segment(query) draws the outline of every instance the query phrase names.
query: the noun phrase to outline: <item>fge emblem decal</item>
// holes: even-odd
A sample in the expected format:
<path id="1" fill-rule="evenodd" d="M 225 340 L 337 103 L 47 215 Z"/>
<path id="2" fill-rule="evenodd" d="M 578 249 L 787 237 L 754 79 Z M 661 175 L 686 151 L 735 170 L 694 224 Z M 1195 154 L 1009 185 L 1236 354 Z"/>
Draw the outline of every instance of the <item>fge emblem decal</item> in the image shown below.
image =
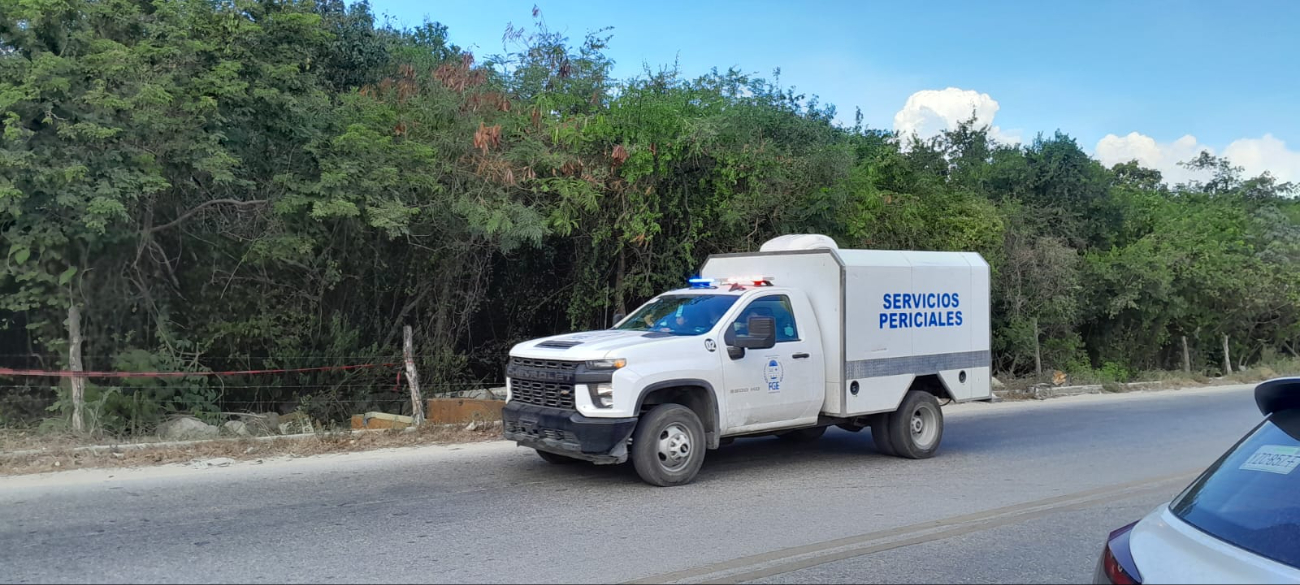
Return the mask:
<path id="1" fill-rule="evenodd" d="M 779 392 L 781 382 L 783 379 L 783 369 L 779 361 L 774 358 L 769 358 L 765 372 L 765 376 L 768 388 L 770 392 Z"/>

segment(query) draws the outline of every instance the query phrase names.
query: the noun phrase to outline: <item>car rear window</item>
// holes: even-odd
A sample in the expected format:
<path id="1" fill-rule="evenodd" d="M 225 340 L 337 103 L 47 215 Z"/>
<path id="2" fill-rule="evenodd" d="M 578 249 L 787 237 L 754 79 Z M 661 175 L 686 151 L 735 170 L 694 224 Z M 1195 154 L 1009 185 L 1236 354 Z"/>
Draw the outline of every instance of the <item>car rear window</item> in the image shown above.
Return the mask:
<path id="1" fill-rule="evenodd" d="M 1300 409 L 1276 413 L 1227 453 L 1170 505 L 1171 511 L 1187 523 L 1219 539 L 1241 548 L 1293 567 L 1300 567 Z"/>

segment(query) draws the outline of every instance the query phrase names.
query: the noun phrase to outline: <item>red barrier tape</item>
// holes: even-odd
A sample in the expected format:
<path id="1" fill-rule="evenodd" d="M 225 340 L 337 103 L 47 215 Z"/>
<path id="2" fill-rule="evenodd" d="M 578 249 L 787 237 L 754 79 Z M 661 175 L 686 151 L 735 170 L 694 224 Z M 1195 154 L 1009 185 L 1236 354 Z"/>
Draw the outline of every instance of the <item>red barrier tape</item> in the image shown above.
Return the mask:
<path id="1" fill-rule="evenodd" d="M 105 378 L 174 378 L 196 376 L 231 376 L 246 375 L 350 370 L 380 367 L 394 367 L 402 364 L 388 363 L 386 364 L 369 364 L 307 368 L 250 370 L 236 371 L 204 372 L 131 372 L 67 371 L 22 370 L 0 367 L 0 376 L 15 376 Z"/>

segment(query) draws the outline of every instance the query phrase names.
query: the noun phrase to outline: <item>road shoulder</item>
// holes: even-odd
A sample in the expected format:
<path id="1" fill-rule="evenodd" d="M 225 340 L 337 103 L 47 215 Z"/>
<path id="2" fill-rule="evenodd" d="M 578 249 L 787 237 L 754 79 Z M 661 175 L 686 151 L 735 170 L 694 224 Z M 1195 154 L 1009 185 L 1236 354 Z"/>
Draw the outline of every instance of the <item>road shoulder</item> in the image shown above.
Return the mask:
<path id="1" fill-rule="evenodd" d="M 310 468 L 314 465 L 347 465 L 367 461 L 386 461 L 406 457 L 435 461 L 465 453 L 506 451 L 514 449 L 514 444 L 500 440 L 499 430 L 440 433 L 408 433 L 392 432 L 300 437 L 278 441 L 273 445 L 263 441 L 220 441 L 202 442 L 186 446 L 119 450 L 108 447 L 100 451 L 54 452 L 15 457 L 0 455 L 0 472 L 6 486 L 71 485 L 134 478 L 146 479 L 232 472 L 254 468 Z M 1071 408 L 1083 405 L 1129 401 L 1138 402 L 1168 398 L 1174 395 L 1197 396 L 1253 389 L 1253 384 L 1134 391 L 1124 393 L 1084 394 L 1044 400 L 963 403 L 945 406 L 945 417 L 983 416 L 1033 409 Z"/>

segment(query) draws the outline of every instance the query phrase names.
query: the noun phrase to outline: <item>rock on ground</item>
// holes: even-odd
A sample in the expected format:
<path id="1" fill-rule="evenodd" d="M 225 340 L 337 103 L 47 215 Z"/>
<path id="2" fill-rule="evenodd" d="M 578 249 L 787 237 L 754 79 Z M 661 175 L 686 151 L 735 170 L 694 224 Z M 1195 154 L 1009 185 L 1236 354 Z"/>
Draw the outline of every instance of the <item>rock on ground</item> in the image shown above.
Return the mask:
<path id="1" fill-rule="evenodd" d="M 310 433 L 316 431 L 310 417 L 301 411 L 296 411 L 279 417 L 279 433 L 286 434 Z"/>
<path id="2" fill-rule="evenodd" d="M 198 460 L 191 463 L 191 467 L 198 469 L 202 469 L 212 467 L 226 467 L 236 462 L 230 458 L 213 458 L 215 459 L 202 460 Z"/>
<path id="3" fill-rule="evenodd" d="M 228 421 L 222 425 L 222 429 L 228 434 L 239 436 L 251 436 L 251 433 L 244 422 L 231 420 L 233 421 Z"/>
<path id="4" fill-rule="evenodd" d="M 158 433 L 163 439 L 170 440 L 199 439 L 218 437 L 220 431 L 217 426 L 210 425 L 192 417 L 181 417 L 159 424 Z"/>
<path id="5" fill-rule="evenodd" d="M 256 435 L 263 435 L 278 434 L 280 422 L 278 413 L 271 412 L 269 413 L 242 415 L 242 421 L 245 425 L 245 429 L 251 434 Z"/>
<path id="6" fill-rule="evenodd" d="M 505 400 L 507 392 L 505 387 L 497 388 L 483 388 L 452 393 L 447 395 L 448 397 L 484 400 Z"/>

